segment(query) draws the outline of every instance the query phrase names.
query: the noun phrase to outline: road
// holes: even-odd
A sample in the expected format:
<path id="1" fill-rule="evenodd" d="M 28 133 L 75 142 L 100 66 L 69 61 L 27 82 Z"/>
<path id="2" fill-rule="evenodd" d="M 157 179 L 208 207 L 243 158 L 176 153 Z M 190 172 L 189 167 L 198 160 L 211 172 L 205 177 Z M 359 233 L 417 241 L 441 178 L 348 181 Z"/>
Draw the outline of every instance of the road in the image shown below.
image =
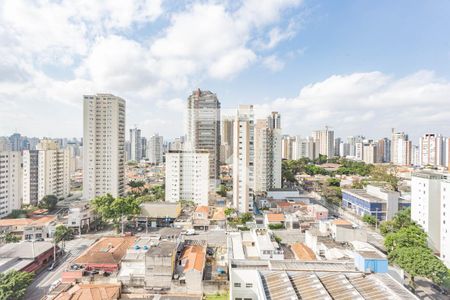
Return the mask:
<path id="1" fill-rule="evenodd" d="M 63 271 L 73 259 L 77 257 L 94 242 L 94 240 L 82 238 L 78 238 L 70 241 L 67 241 L 65 246 L 66 254 L 64 257 L 60 258 L 60 263 L 54 271 L 49 271 L 45 269 L 37 275 L 35 279 L 29 287 L 25 299 L 30 300 L 38 300 L 47 294 L 52 283 L 60 279 Z"/>

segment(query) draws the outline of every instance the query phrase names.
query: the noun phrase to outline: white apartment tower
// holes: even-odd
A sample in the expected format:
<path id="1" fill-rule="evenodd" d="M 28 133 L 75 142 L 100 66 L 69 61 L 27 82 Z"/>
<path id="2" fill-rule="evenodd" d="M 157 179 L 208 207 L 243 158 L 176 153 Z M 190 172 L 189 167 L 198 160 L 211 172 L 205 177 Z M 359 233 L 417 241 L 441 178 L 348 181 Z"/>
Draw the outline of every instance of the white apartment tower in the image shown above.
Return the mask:
<path id="1" fill-rule="evenodd" d="M 166 174 L 165 189 L 165 200 L 168 202 L 176 202 L 183 200 L 193 201 L 199 205 L 208 205 L 209 183 L 209 151 L 205 150 L 200 150 L 196 151 L 171 151 L 166 153 L 165 176 Z"/>
<path id="2" fill-rule="evenodd" d="M 142 159 L 142 146 L 141 129 L 135 128 L 134 129 L 130 129 L 130 160 L 138 162 Z"/>
<path id="3" fill-rule="evenodd" d="M 411 165 L 411 157 L 412 143 L 408 140 L 408 135 L 403 132 L 395 132 L 395 128 L 392 129 L 391 150 L 391 162 L 396 165 Z"/>
<path id="4" fill-rule="evenodd" d="M 233 135 L 234 121 L 234 117 L 223 117 L 221 121 L 221 134 L 220 157 L 220 162 L 224 164 L 228 164 L 232 160 L 233 146 Z"/>
<path id="5" fill-rule="evenodd" d="M 187 132 L 188 150 L 207 150 L 210 154 L 210 169 L 209 173 L 211 181 L 211 187 L 215 187 L 219 176 L 220 142 L 220 103 L 216 95 L 209 91 L 204 91 L 197 89 L 188 97 L 187 108 Z"/>
<path id="6" fill-rule="evenodd" d="M 125 144 L 125 100 L 110 94 L 97 94 L 84 96 L 84 127 L 83 150 L 83 196 L 86 200 L 90 200 L 98 196 L 104 195 L 108 193 L 115 197 L 123 195 L 124 191 Z"/>
<path id="7" fill-rule="evenodd" d="M 440 209 L 441 207 L 441 181 L 446 177 L 444 174 L 436 173 L 429 171 L 420 171 L 413 174 L 411 180 L 411 219 L 421 226 L 428 235 L 428 241 L 430 246 L 436 251 L 440 251 L 441 217 Z"/>
<path id="8" fill-rule="evenodd" d="M 419 144 L 420 150 L 420 165 L 425 166 L 440 166 L 444 165 L 443 161 L 444 157 L 444 140 L 442 136 L 438 134 L 431 133 L 427 133 L 420 138 L 420 146 Z"/>
<path id="9" fill-rule="evenodd" d="M 284 135 L 282 138 L 282 159 L 286 159 L 289 160 L 294 159 L 294 145 L 296 138 L 288 135 Z"/>
<path id="10" fill-rule="evenodd" d="M 310 137 L 302 138 L 298 135 L 295 139 L 293 147 L 293 152 L 292 159 L 297 160 L 303 158 L 307 158 L 312 160 L 316 158 L 316 154 L 315 147 L 316 144 L 313 137 Z"/>
<path id="11" fill-rule="evenodd" d="M 22 204 L 22 154 L 18 151 L 1 151 L 0 154 L 0 219 L 11 213 L 15 209 L 20 209 Z"/>
<path id="12" fill-rule="evenodd" d="M 156 133 L 149 139 L 147 149 L 147 156 L 150 163 L 155 164 L 159 164 L 163 163 L 163 137 Z"/>
<path id="13" fill-rule="evenodd" d="M 441 182 L 441 192 L 440 215 L 440 246 L 441 244 L 440 256 L 443 261 L 448 268 L 450 268 L 450 247 L 447 245 L 450 245 L 450 181 L 447 179 Z"/>
<path id="14" fill-rule="evenodd" d="M 266 119 L 257 120 L 255 125 L 254 134 L 254 191 L 258 193 L 265 192 L 275 188 L 281 188 L 281 134 L 280 115 L 274 112 Z"/>
<path id="15" fill-rule="evenodd" d="M 318 141 L 318 153 L 322 155 L 326 155 L 329 158 L 334 157 L 334 131 L 330 130 L 328 126 L 326 126 L 324 130 L 313 131 L 313 136 L 316 141 Z"/>
<path id="16" fill-rule="evenodd" d="M 239 105 L 235 118 L 234 125 L 233 167 L 233 206 L 240 212 L 247 212 L 253 210 L 253 197 L 254 193 L 253 189 L 254 185 L 254 152 L 255 148 L 254 143 L 254 118 L 253 105 Z"/>
<path id="17" fill-rule="evenodd" d="M 371 141 L 367 143 L 364 143 L 363 148 L 363 161 L 367 164 L 372 164 L 380 162 L 377 156 L 377 144 L 376 144 L 372 141 Z"/>

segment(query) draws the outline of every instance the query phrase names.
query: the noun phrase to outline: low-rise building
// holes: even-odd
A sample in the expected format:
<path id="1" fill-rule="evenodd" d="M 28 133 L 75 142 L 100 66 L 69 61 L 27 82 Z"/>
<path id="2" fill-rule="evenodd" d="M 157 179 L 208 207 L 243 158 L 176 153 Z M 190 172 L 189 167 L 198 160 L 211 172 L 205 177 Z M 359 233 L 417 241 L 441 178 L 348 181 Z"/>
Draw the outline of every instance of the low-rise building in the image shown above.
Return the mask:
<path id="1" fill-rule="evenodd" d="M 57 217 L 53 215 L 47 215 L 45 216 L 34 216 L 30 218 L 8 219 L 0 219 L 0 233 L 10 233 L 24 240 L 33 240 L 43 238 L 52 238 L 57 224 Z"/>
<path id="2" fill-rule="evenodd" d="M 272 235 L 265 229 L 253 229 L 249 231 L 237 232 L 230 232 L 228 235 L 228 254 L 230 258 L 238 260 L 284 260 L 284 251 L 275 240 L 273 235 Z"/>
<path id="3" fill-rule="evenodd" d="M 139 226 L 150 227 L 170 227 L 174 222 L 181 214 L 181 203 L 161 202 L 147 202 L 142 204 L 141 205 L 141 212 L 140 216 L 136 218 L 137 222 Z"/>
<path id="4" fill-rule="evenodd" d="M 179 243 L 167 241 L 162 241 L 156 246 L 149 249 L 145 255 L 145 287 L 148 289 L 157 289 L 163 290 L 171 288 L 173 275 L 174 275 L 177 253 L 180 247 Z"/>
<path id="5" fill-rule="evenodd" d="M 388 273 L 388 261 L 386 256 L 382 254 L 377 251 L 355 251 L 354 256 L 355 268 L 361 272 L 370 273 Z"/>
<path id="6" fill-rule="evenodd" d="M 284 227 L 285 222 L 285 218 L 284 214 L 280 213 L 267 213 L 265 214 L 264 215 L 264 223 L 267 228 L 271 227 L 269 226 L 272 225 L 280 225 Z"/>
<path id="7" fill-rule="evenodd" d="M 91 225 L 96 221 L 96 215 L 94 211 L 90 206 L 89 202 L 83 202 L 72 206 L 69 209 L 67 220 L 67 226 L 73 229 L 75 233 L 80 233 L 87 232 L 91 229 Z"/>
<path id="8" fill-rule="evenodd" d="M 302 243 L 297 243 L 299 242 L 295 243 L 291 246 L 292 253 L 293 252 L 295 257 L 297 260 L 308 261 L 312 261 L 317 259 L 316 256 L 312 250 L 304 244 Z"/>
<path id="9" fill-rule="evenodd" d="M 127 236 L 123 237 L 104 237 L 91 246 L 86 251 L 73 261 L 74 264 L 81 265 L 87 270 L 97 270 L 107 272 L 117 272 L 119 269 L 121 260 L 125 255 L 128 248 L 135 242 L 136 238 L 132 236 Z"/>
<path id="10" fill-rule="evenodd" d="M 186 293 L 191 294 L 201 294 L 203 291 L 202 281 L 203 279 L 203 273 L 206 261 L 206 250 L 203 245 L 189 245 L 185 247 L 179 260 L 176 270 L 181 284 L 185 284 Z"/>
<path id="11" fill-rule="evenodd" d="M 61 291 L 55 295 L 51 295 L 47 296 L 46 300 L 73 300 L 77 299 L 82 300 L 101 300 L 105 299 L 112 300 L 116 300 L 120 299 L 122 289 L 120 284 L 100 284 L 77 284 L 70 287 L 69 289 Z"/>
<path id="12" fill-rule="evenodd" d="M 360 216 L 369 215 L 375 216 L 379 221 L 391 220 L 398 211 L 399 201 L 399 193 L 394 191 L 389 191 L 380 187 L 369 185 L 364 189 L 342 189 L 342 207 Z"/>
<path id="13" fill-rule="evenodd" d="M 59 254 L 59 249 L 56 245 L 55 249 L 53 243 L 44 241 L 38 242 L 28 242 L 24 241 L 19 243 L 10 243 L 0 247 L 0 272 L 3 273 L 13 270 L 29 272 L 36 272 L 47 266 L 49 262 L 53 261 L 54 257 L 54 253 Z"/>
<path id="14" fill-rule="evenodd" d="M 209 210 L 208 206 L 202 206 L 197 206 L 194 211 L 192 220 L 193 222 L 193 228 L 199 230 L 207 230 L 209 227 L 210 222 L 209 219 Z"/>

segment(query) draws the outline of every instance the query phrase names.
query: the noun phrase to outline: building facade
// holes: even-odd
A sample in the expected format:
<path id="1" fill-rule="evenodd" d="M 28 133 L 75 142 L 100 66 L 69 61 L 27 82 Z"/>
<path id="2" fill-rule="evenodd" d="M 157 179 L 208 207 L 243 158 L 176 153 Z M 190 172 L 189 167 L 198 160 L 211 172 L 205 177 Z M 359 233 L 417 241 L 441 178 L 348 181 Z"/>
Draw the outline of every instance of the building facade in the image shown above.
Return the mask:
<path id="1" fill-rule="evenodd" d="M 11 213 L 13 209 L 20 209 L 22 204 L 22 154 L 18 151 L 4 151 L 0 153 L 0 219 Z"/>
<path id="2" fill-rule="evenodd" d="M 125 152 L 125 100 L 110 94 L 84 95 L 84 123 L 83 146 L 83 195 L 84 199 L 89 200 L 108 193 L 116 197 L 124 194 L 125 177 L 124 170 L 126 157 Z"/>
<path id="3" fill-rule="evenodd" d="M 209 151 L 205 150 L 191 151 L 171 151 L 166 154 L 166 160 L 165 171 L 166 175 L 165 190 L 165 198 L 167 202 L 177 202 L 181 200 L 193 201 L 200 205 L 208 205 L 209 185 L 209 165 Z"/>
<path id="4" fill-rule="evenodd" d="M 163 163 L 163 156 L 164 152 L 163 151 L 163 137 L 156 133 L 149 139 L 148 144 L 147 150 L 148 152 L 147 156 L 150 163 L 155 164 L 159 164 Z"/>
<path id="5" fill-rule="evenodd" d="M 216 95 L 209 91 L 203 91 L 199 89 L 191 94 L 188 98 L 187 109 L 187 138 L 189 150 L 206 150 L 210 153 L 209 160 L 209 165 L 210 167 L 209 174 L 211 182 L 211 187 L 215 188 L 219 177 L 220 142 L 220 103 Z"/>
<path id="6" fill-rule="evenodd" d="M 141 129 L 135 128 L 134 129 L 130 129 L 130 160 L 138 162 L 142 159 L 142 144 Z"/>
<path id="7" fill-rule="evenodd" d="M 391 162 L 396 165 L 411 165 L 411 157 L 412 143 L 408 140 L 408 135 L 403 132 L 395 132 L 395 129 L 392 129 L 391 150 Z"/>
<path id="8" fill-rule="evenodd" d="M 325 155 L 329 158 L 334 157 L 334 131 L 330 130 L 330 129 L 327 125 L 325 129 L 326 130 L 322 130 L 314 131 L 313 134 L 314 139 L 318 141 L 318 153 L 321 155 Z"/>
<path id="9" fill-rule="evenodd" d="M 254 182 L 254 167 L 255 146 L 254 142 L 255 136 L 255 130 L 253 105 L 239 105 L 234 123 L 234 135 L 233 158 L 233 206 L 240 212 L 247 212 L 253 210 Z"/>
<path id="10" fill-rule="evenodd" d="M 419 150 L 420 152 L 420 165 L 425 166 L 431 166 L 435 167 L 444 165 L 444 139 L 441 135 L 432 133 L 427 133 L 420 138 Z"/>

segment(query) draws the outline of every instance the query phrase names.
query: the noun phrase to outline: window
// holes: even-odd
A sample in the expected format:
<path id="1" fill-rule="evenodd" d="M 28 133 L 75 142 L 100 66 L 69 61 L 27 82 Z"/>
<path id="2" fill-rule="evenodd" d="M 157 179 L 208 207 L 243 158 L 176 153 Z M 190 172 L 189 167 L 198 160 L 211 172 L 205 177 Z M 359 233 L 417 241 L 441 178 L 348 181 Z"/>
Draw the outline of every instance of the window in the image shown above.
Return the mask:
<path id="1" fill-rule="evenodd" d="M 234 283 L 234 287 L 241 287 L 241 283 Z"/>
<path id="2" fill-rule="evenodd" d="M 253 284 L 251 283 L 246 283 L 246 288 L 252 288 L 253 286 Z"/>

